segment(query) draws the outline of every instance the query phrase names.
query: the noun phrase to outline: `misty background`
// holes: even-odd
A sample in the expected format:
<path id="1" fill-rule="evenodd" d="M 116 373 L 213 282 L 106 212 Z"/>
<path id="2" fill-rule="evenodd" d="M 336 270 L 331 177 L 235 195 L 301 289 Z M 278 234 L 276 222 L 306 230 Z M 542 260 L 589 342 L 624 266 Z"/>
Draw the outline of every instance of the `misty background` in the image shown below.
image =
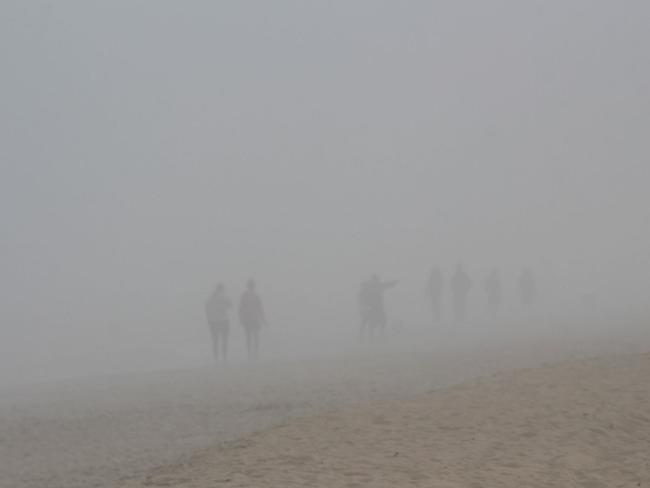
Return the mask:
<path id="1" fill-rule="evenodd" d="M 350 2 L 2 1 L 0 10 L 0 383 L 150 369 L 210 364 L 209 336 L 202 305 L 215 284 L 223 281 L 236 302 L 249 276 L 257 280 L 271 326 L 263 338 L 276 357 L 323 352 L 325 343 L 355 342 L 358 324 L 356 295 L 360 281 L 374 272 L 401 281 L 387 296 L 390 319 L 412 328 L 429 326 L 429 307 L 424 289 L 431 266 L 440 265 L 448 277 L 460 261 L 474 280 L 470 301 L 473 321 L 485 313 L 483 281 L 492 267 L 501 269 L 505 307 L 515 314 L 517 277 L 529 265 L 537 275 L 542 311 L 562 314 L 591 292 L 611 314 L 646 313 L 650 271 L 648 129 L 650 122 L 650 4 L 643 1 L 369 1 Z M 232 350 L 243 350 L 239 324 L 233 319 Z"/>

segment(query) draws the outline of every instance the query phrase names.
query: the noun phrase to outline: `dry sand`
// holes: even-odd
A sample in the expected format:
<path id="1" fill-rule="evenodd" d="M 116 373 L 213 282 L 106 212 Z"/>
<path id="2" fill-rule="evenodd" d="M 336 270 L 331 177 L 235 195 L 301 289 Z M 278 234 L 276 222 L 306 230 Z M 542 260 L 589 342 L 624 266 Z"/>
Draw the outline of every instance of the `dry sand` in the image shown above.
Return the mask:
<path id="1" fill-rule="evenodd" d="M 197 454 L 188 463 L 158 469 L 143 479 L 124 484 L 130 488 L 160 486 L 191 488 L 224 487 L 402 487 L 407 486 L 456 487 L 627 487 L 650 486 L 650 354 L 577 361 L 559 365 L 500 374 L 408 400 L 384 402 L 380 404 L 303 418 Z"/>
<path id="2" fill-rule="evenodd" d="M 0 488 L 113 488 L 117 486 L 171 485 L 187 477 L 196 486 L 221 486 L 213 481 L 229 479 L 232 486 L 288 486 L 294 480 L 297 486 L 377 485 L 391 482 L 428 484 L 430 479 L 470 479 L 484 469 L 485 480 L 503 473 L 523 473 L 522 487 L 548 469 L 559 477 L 565 463 L 589 467 L 599 453 L 579 449 L 585 439 L 600 435 L 588 429 L 602 429 L 603 441 L 611 442 L 611 463 L 621 466 L 619 447 L 625 445 L 627 462 L 635 463 L 636 446 L 629 436 L 648 434 L 642 430 L 645 387 L 639 377 L 646 361 L 638 358 L 635 376 L 612 372 L 602 378 L 589 373 L 591 366 L 572 366 L 568 375 L 552 369 L 500 377 L 499 381 L 469 386 L 400 403 L 391 403 L 499 371 L 588 356 L 650 350 L 650 340 L 644 328 L 612 340 L 606 336 L 587 341 L 580 335 L 560 340 L 511 341 L 471 349 L 447 345 L 374 347 L 327 360 L 277 363 L 262 362 L 251 367 L 181 371 L 55 383 L 0 390 Z M 630 480 L 639 470 L 631 463 L 626 474 Z M 548 380 L 552 384 L 539 390 L 534 384 Z M 621 414 L 605 408 L 611 400 Z M 212 448 L 239 439 L 241 443 Z M 169 466 L 146 477 L 159 466 Z M 284 423 L 284 428 L 263 431 Z"/>

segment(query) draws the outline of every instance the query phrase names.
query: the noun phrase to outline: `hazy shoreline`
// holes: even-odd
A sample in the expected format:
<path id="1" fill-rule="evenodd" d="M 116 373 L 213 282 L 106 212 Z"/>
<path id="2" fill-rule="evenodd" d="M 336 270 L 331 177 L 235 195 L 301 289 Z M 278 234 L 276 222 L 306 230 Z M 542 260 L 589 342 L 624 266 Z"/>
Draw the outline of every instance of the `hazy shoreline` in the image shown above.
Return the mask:
<path id="1" fill-rule="evenodd" d="M 640 328 L 635 334 L 621 335 L 619 342 L 603 336 L 563 341 L 534 340 L 469 347 L 458 347 L 387 344 L 383 346 L 360 348 L 355 352 L 317 360 L 289 361 L 264 361 L 254 365 L 238 365 L 219 371 L 211 368 L 153 373 L 63 382 L 12 389 L 12 397 L 3 394 L 0 410 L 0 483 L 15 488 L 112 487 L 123 477 L 141 476 L 157 466 L 178 462 L 200 449 L 241 437 L 296 417 L 368 403 L 409 397 L 503 370 L 596 355 L 642 351 L 650 342 Z"/>
<path id="2" fill-rule="evenodd" d="M 38 1 L 0 0 L 0 335 L 0 488 L 112 488 L 124 478 L 139 479 L 155 468 L 185 462 L 198 452 L 298 417 L 404 399 L 492 373 L 577 359 L 650 351 L 650 145 L 647 138 L 650 121 L 650 1 L 521 2 L 273 1 Z"/>
<path id="3" fill-rule="evenodd" d="M 188 462 L 158 468 L 143 478 L 124 483 L 123 487 L 163 486 L 185 488 L 207 488 L 212 486 L 285 488 L 310 486 L 347 487 L 353 486 L 470 488 L 479 486 L 501 488 L 564 486 L 644 486 L 650 476 L 647 453 L 650 448 L 650 418 L 646 409 L 650 398 L 650 353 L 639 355 L 611 356 L 514 371 L 474 380 L 456 386 L 407 399 L 387 401 L 301 418 L 255 434 L 243 440 L 198 452 Z"/>

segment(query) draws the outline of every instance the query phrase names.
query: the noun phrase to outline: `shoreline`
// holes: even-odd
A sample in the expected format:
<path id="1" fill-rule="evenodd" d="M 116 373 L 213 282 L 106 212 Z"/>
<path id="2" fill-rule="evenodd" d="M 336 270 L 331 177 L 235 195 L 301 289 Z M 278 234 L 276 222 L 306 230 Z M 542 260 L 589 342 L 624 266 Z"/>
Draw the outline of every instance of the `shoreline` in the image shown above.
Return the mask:
<path id="1" fill-rule="evenodd" d="M 587 486 L 645 486 L 650 477 L 650 468 L 645 457 L 650 450 L 650 415 L 646 407 L 650 401 L 650 353 L 575 360 L 541 367 L 520 369 L 468 381 L 458 385 L 400 400 L 391 400 L 302 417 L 253 434 L 245 438 L 197 452 L 185 463 L 160 467 L 140 479 L 127 481 L 119 487 L 167 486 L 180 488 L 239 487 L 374 486 L 510 487 Z"/>
<path id="2" fill-rule="evenodd" d="M 294 419 L 329 411 L 412 397 L 488 374 L 578 358 L 650 350 L 650 341 L 643 332 L 635 335 L 631 332 L 613 341 L 600 336 L 560 342 L 551 338 L 451 349 L 440 345 L 434 349 L 418 344 L 399 347 L 395 344 L 358 350 L 355 354 L 311 360 L 262 362 L 254 366 L 234 367 L 219 371 L 209 368 L 137 374 L 129 376 L 90 379 L 24 387 L 0 402 L 0 485 L 15 488 L 114 488 L 124 478 L 142 477 L 157 467 L 187 461 L 196 452 L 227 441 L 245 438 L 257 432 Z"/>

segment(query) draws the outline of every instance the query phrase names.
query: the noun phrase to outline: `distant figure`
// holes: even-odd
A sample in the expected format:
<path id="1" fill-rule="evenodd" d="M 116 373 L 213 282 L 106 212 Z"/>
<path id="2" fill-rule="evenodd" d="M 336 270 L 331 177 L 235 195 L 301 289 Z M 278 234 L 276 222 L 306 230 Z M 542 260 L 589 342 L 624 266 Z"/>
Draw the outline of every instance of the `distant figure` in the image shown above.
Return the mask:
<path id="1" fill-rule="evenodd" d="M 373 275 L 370 279 L 362 284 L 359 293 L 359 304 L 361 316 L 361 330 L 362 338 L 367 329 L 370 338 L 372 338 L 374 331 L 378 330 L 383 333 L 386 327 L 387 320 L 384 303 L 384 292 L 397 284 L 397 280 L 382 282 L 378 275 Z"/>
<path id="2" fill-rule="evenodd" d="M 537 290 L 536 281 L 532 271 L 528 268 L 525 268 L 522 273 L 519 280 L 519 286 L 520 296 L 521 302 L 523 306 L 528 308 L 532 306 L 536 299 L 537 294 Z"/>
<path id="3" fill-rule="evenodd" d="M 468 295 L 472 285 L 471 280 L 460 264 L 459 263 L 451 280 L 450 285 L 453 297 L 453 303 L 454 315 L 456 322 L 461 322 L 465 320 L 468 299 Z"/>
<path id="4" fill-rule="evenodd" d="M 358 293 L 358 306 L 360 318 L 359 336 L 362 341 L 364 339 L 371 326 L 371 304 L 372 300 L 370 296 L 372 292 L 371 287 L 371 277 L 361 283 Z"/>
<path id="5" fill-rule="evenodd" d="M 498 270 L 494 269 L 488 274 L 485 284 L 485 288 L 487 296 L 488 306 L 491 315 L 494 317 L 498 314 L 499 309 L 501 305 L 502 289 L 501 282 Z"/>
<path id="6" fill-rule="evenodd" d="M 205 306 L 206 317 L 208 322 L 212 339 L 212 344 L 214 360 L 218 363 L 220 358 L 220 344 L 221 346 L 221 355 L 223 360 L 227 360 L 229 329 L 229 311 L 232 306 L 231 300 L 227 297 L 224 284 L 219 284 L 215 289 L 208 299 Z"/>
<path id="7" fill-rule="evenodd" d="M 255 359 L 258 357 L 259 345 L 259 332 L 263 325 L 267 324 L 261 299 L 256 291 L 256 285 L 254 280 L 250 279 L 247 283 L 247 288 L 243 293 L 240 300 L 239 309 L 239 316 L 240 322 L 244 329 L 246 337 L 247 354 L 249 359 Z"/>
<path id="8" fill-rule="evenodd" d="M 427 292 L 431 301 L 432 315 L 434 322 L 439 322 L 442 317 L 442 297 L 444 286 L 444 280 L 442 270 L 438 267 L 436 267 L 431 271 L 427 285 Z"/>

